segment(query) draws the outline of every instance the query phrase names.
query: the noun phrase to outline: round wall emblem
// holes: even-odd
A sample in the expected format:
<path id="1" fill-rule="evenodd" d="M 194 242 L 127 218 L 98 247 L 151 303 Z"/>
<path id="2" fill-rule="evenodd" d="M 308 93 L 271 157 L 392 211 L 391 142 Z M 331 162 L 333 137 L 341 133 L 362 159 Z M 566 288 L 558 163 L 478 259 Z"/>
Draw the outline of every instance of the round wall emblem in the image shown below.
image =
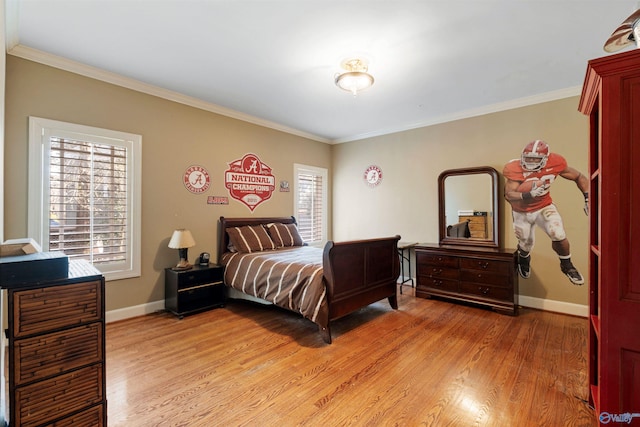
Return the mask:
<path id="1" fill-rule="evenodd" d="M 378 166 L 372 165 L 366 169 L 364 174 L 364 178 L 367 184 L 371 187 L 375 187 L 381 182 L 382 178 L 382 171 Z"/>
<path id="2" fill-rule="evenodd" d="M 209 188 L 210 184 L 210 177 L 207 170 L 203 167 L 197 165 L 193 165 L 187 168 L 183 176 L 183 181 L 186 188 L 191 192 L 195 194 L 199 194 L 205 192 Z"/>

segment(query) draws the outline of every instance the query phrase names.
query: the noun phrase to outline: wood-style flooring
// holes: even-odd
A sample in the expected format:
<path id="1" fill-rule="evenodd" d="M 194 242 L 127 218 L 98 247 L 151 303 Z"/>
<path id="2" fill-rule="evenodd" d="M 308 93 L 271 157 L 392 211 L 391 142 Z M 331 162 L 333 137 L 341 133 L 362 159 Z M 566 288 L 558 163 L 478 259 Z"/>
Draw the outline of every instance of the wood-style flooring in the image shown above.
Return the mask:
<path id="1" fill-rule="evenodd" d="M 314 324 L 288 312 L 272 307 L 232 300 L 225 307 L 185 317 L 182 321 L 164 311 L 106 325 L 108 425 L 133 427 L 156 426 L 512 426 L 597 426 L 593 410 L 587 406 L 587 319 L 523 308 L 515 318 L 484 309 L 437 300 L 416 299 L 406 285 L 396 312 L 383 300 L 333 323 L 333 345 L 324 344 Z"/>

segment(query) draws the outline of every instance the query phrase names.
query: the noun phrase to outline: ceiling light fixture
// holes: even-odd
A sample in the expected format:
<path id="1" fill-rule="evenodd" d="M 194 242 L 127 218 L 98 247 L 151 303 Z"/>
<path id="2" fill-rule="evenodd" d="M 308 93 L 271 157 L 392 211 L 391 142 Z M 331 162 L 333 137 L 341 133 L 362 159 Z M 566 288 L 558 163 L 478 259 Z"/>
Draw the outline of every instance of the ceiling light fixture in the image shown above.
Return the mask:
<path id="1" fill-rule="evenodd" d="M 612 34 L 605 44 L 603 49 L 607 52 L 614 52 L 635 44 L 636 48 L 640 48 L 640 9 L 638 9 L 627 18 Z"/>
<path id="2" fill-rule="evenodd" d="M 345 60 L 341 65 L 347 72 L 335 74 L 335 83 L 339 88 L 352 93 L 355 97 L 358 92 L 369 88 L 374 82 L 373 76 L 368 73 L 368 66 L 362 59 L 354 59 Z"/>

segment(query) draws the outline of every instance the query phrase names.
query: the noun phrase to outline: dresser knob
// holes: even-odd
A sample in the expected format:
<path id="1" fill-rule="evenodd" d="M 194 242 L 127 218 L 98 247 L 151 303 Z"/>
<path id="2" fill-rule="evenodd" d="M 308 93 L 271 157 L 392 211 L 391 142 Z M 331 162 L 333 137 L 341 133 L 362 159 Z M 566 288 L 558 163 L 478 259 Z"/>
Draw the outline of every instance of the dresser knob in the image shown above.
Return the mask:
<path id="1" fill-rule="evenodd" d="M 488 294 L 490 290 L 488 287 L 482 288 L 484 287 L 480 287 L 478 288 L 480 292 L 484 295 Z"/>
<path id="2" fill-rule="evenodd" d="M 479 261 L 478 264 L 482 269 L 487 269 L 489 265 L 489 263 L 485 261 L 486 262 L 483 262 Z"/>

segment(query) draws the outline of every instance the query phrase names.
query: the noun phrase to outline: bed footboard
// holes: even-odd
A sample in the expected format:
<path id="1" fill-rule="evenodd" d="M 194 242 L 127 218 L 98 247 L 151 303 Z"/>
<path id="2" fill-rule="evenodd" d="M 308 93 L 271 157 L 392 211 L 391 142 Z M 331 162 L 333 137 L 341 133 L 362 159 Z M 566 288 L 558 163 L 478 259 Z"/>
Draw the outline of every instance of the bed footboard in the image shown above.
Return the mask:
<path id="1" fill-rule="evenodd" d="M 323 269 L 327 287 L 327 296 L 329 304 L 329 320 L 336 319 L 384 298 L 388 298 L 391 307 L 397 310 L 397 280 L 400 268 L 397 246 L 400 236 L 343 242 L 335 242 L 329 241 L 325 246 L 323 256 Z M 322 337 L 328 336 L 330 341 L 330 331 L 326 331 Z"/>

